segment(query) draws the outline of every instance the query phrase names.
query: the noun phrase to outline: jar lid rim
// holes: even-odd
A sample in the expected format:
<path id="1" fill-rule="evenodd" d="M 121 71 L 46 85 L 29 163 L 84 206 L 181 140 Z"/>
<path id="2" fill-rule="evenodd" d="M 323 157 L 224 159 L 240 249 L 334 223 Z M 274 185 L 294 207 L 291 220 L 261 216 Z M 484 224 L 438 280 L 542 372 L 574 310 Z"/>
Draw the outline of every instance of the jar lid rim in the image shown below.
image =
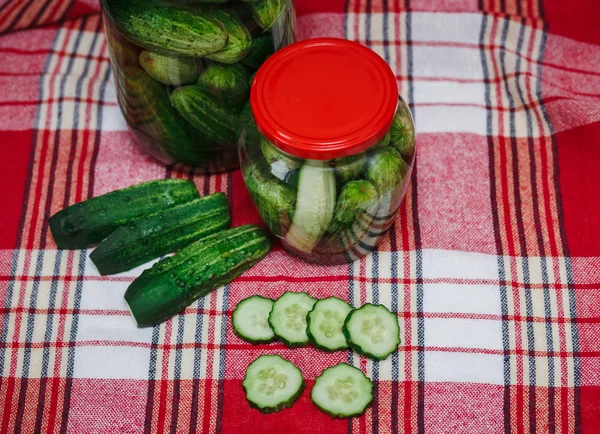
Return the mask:
<path id="1" fill-rule="evenodd" d="M 325 160 L 352 155 L 365 151 L 383 138 L 390 128 L 398 105 L 398 88 L 395 75 L 386 62 L 375 52 L 359 43 L 337 38 L 315 38 L 291 44 L 272 55 L 259 69 L 252 84 L 250 102 L 258 130 L 270 141 L 284 152 L 302 158 Z"/>

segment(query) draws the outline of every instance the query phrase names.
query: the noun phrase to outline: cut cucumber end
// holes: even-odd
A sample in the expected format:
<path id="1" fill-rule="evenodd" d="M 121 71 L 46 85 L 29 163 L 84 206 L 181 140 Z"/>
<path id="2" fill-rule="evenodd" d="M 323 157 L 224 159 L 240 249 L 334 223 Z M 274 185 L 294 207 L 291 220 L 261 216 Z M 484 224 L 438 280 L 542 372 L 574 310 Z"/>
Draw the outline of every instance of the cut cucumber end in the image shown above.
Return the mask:
<path id="1" fill-rule="evenodd" d="M 367 357 L 377 360 L 384 360 L 392 353 L 396 351 L 400 341 L 400 330 L 397 315 L 389 311 L 385 306 L 381 305 L 366 304 L 361 307 L 352 311 L 347 317 L 343 327 L 343 331 L 348 343 L 353 350 Z"/>
<path id="2" fill-rule="evenodd" d="M 324 351 L 335 351 L 347 349 L 348 345 L 344 334 L 342 328 L 346 318 L 352 309 L 347 302 L 335 297 L 331 297 L 319 300 L 314 304 L 313 308 L 307 315 L 307 334 L 311 342 L 315 347 Z"/>
<path id="3" fill-rule="evenodd" d="M 260 344 L 272 342 L 275 338 L 275 335 L 269 324 L 268 319 L 274 303 L 271 299 L 255 295 L 240 301 L 236 307 L 232 315 L 232 325 L 234 333 L 242 339 L 253 344 Z"/>
<path id="4" fill-rule="evenodd" d="M 311 399 L 314 405 L 326 413 L 335 418 L 345 418 L 356 417 L 362 415 L 372 402 L 373 396 L 373 383 L 362 371 L 357 368 L 345 363 L 341 363 L 332 367 L 325 369 L 316 380 L 311 392 Z"/>
<path id="5" fill-rule="evenodd" d="M 250 406 L 266 414 L 273 413 L 292 406 L 295 401 L 300 397 L 305 387 L 304 381 L 300 370 L 292 363 L 277 355 L 263 355 L 256 359 L 248 367 L 242 385 Z"/>
<path id="6" fill-rule="evenodd" d="M 298 347 L 308 345 L 309 339 L 306 330 L 306 315 L 313 307 L 317 300 L 311 297 L 307 293 L 301 292 L 297 293 L 291 292 L 286 292 L 276 300 L 269 316 L 269 324 L 278 339 L 290 347 Z"/>

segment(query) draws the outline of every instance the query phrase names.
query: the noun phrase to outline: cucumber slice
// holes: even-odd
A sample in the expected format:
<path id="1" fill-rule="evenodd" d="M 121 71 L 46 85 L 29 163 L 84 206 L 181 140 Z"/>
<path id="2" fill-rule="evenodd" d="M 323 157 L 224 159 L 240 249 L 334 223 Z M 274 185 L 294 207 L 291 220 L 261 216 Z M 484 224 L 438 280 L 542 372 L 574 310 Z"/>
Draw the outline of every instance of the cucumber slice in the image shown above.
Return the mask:
<path id="1" fill-rule="evenodd" d="M 283 342 L 290 347 L 304 346 L 310 342 L 306 331 L 306 315 L 313 307 L 317 300 L 302 292 L 300 293 L 286 292 L 275 301 L 269 317 L 269 323 L 276 336 Z"/>
<path id="2" fill-rule="evenodd" d="M 352 311 L 346 318 L 343 328 L 348 344 L 357 352 L 373 359 L 379 360 L 383 360 L 396 350 L 400 342 L 400 329 L 397 316 L 389 311 L 385 306 L 381 305 L 366 304 L 361 307 Z"/>
<path id="3" fill-rule="evenodd" d="M 233 330 L 238 337 L 254 344 L 267 343 L 272 341 L 275 336 L 273 331 L 269 325 L 268 320 L 274 301 L 270 299 L 255 295 L 240 301 L 236 307 L 232 315 L 232 322 Z"/>
<path id="4" fill-rule="evenodd" d="M 335 297 L 330 297 L 318 301 L 314 304 L 313 308 L 307 315 L 307 335 L 315 347 L 327 351 L 335 351 L 349 348 L 342 330 L 345 319 L 352 309 L 345 301 Z"/>
<path id="5" fill-rule="evenodd" d="M 336 418 L 346 418 L 359 416 L 363 414 L 367 407 L 371 404 L 373 397 L 373 385 L 370 379 L 366 377 L 362 371 L 345 363 L 341 363 L 332 367 L 325 369 L 316 380 L 311 392 L 311 400 L 319 409 Z"/>
<path id="6" fill-rule="evenodd" d="M 248 401 L 251 407 L 255 408 L 266 414 L 276 412 L 289 407 L 298 399 L 304 390 L 305 384 L 300 370 L 292 363 L 277 355 L 263 355 L 252 362 L 248 367 L 242 384 Z"/>
<path id="7" fill-rule="evenodd" d="M 334 170 L 328 166 L 328 162 L 308 160 L 300 167 L 296 208 L 291 226 L 284 240 L 292 247 L 303 252 L 310 253 L 320 240 L 333 220 L 336 202 L 336 184 Z"/>

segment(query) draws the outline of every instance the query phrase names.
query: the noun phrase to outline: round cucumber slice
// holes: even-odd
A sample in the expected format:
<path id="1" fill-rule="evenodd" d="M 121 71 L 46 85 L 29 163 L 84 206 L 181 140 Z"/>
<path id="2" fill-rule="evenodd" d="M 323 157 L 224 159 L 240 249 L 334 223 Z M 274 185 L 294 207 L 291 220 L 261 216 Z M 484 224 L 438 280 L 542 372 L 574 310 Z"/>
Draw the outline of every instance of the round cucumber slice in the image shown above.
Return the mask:
<path id="1" fill-rule="evenodd" d="M 349 348 L 342 330 L 345 319 L 352 309 L 345 301 L 335 297 L 330 297 L 318 301 L 314 304 L 313 308 L 307 315 L 307 334 L 311 342 L 318 348 L 327 351 L 335 351 Z"/>
<path id="2" fill-rule="evenodd" d="M 371 404 L 373 397 L 373 385 L 370 379 L 366 377 L 362 371 L 345 363 L 341 363 L 332 367 L 325 369 L 316 380 L 311 392 L 311 400 L 318 408 L 335 418 L 346 418 L 359 416 L 363 414 L 367 407 Z"/>
<path id="3" fill-rule="evenodd" d="M 275 337 L 273 330 L 269 326 L 268 320 L 274 301 L 270 299 L 255 295 L 240 301 L 236 307 L 232 315 L 232 324 L 235 334 L 242 339 L 254 344 L 267 343 L 272 341 Z"/>
<path id="4" fill-rule="evenodd" d="M 276 300 L 269 316 L 269 323 L 276 336 L 287 345 L 291 347 L 303 346 L 309 344 L 309 339 L 306 330 L 306 315 L 310 311 L 317 300 L 304 293 L 286 292 Z"/>
<path id="5" fill-rule="evenodd" d="M 346 337 L 348 344 L 357 352 L 373 359 L 379 360 L 383 360 L 396 350 L 400 342 L 400 329 L 397 316 L 388 310 L 385 306 L 381 305 L 366 304 L 361 307 L 351 312 L 347 317 L 343 327 L 343 331 Z"/>
<path id="6" fill-rule="evenodd" d="M 248 367 L 242 384 L 248 401 L 251 407 L 255 408 L 264 413 L 271 413 L 279 411 L 285 408 L 289 408 L 301 395 L 305 385 L 301 372 L 294 364 L 277 355 L 263 355 L 252 362 Z"/>

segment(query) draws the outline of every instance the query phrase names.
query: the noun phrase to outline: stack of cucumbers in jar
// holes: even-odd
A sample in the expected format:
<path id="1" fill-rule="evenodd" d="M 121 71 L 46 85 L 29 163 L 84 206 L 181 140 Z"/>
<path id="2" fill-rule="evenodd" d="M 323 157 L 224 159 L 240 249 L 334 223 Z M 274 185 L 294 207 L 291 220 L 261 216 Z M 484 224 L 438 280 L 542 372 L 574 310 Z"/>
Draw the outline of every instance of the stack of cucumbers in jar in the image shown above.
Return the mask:
<path id="1" fill-rule="evenodd" d="M 236 141 L 239 114 L 248 102 L 251 81 L 256 70 L 277 49 L 293 41 L 293 20 L 285 0 L 205 0 L 200 2 L 187 0 L 104 0 L 106 29 L 117 86 L 119 102 L 127 121 L 138 138 L 151 154 L 166 162 L 181 163 L 198 168 L 219 165 L 225 170 L 237 166 Z"/>
<path id="2" fill-rule="evenodd" d="M 243 111 L 241 116 L 245 131 L 242 143 L 250 163 L 243 166 L 245 181 L 267 227 L 298 255 L 312 262 L 331 263 L 350 262 L 373 250 L 382 233 L 389 229 L 402 200 L 409 176 L 409 169 L 414 157 L 415 141 L 413 121 L 409 109 L 401 99 L 391 127 L 382 139 L 366 151 L 355 155 L 324 161 L 300 159 L 285 153 L 271 143 L 258 132 L 250 111 Z"/>

